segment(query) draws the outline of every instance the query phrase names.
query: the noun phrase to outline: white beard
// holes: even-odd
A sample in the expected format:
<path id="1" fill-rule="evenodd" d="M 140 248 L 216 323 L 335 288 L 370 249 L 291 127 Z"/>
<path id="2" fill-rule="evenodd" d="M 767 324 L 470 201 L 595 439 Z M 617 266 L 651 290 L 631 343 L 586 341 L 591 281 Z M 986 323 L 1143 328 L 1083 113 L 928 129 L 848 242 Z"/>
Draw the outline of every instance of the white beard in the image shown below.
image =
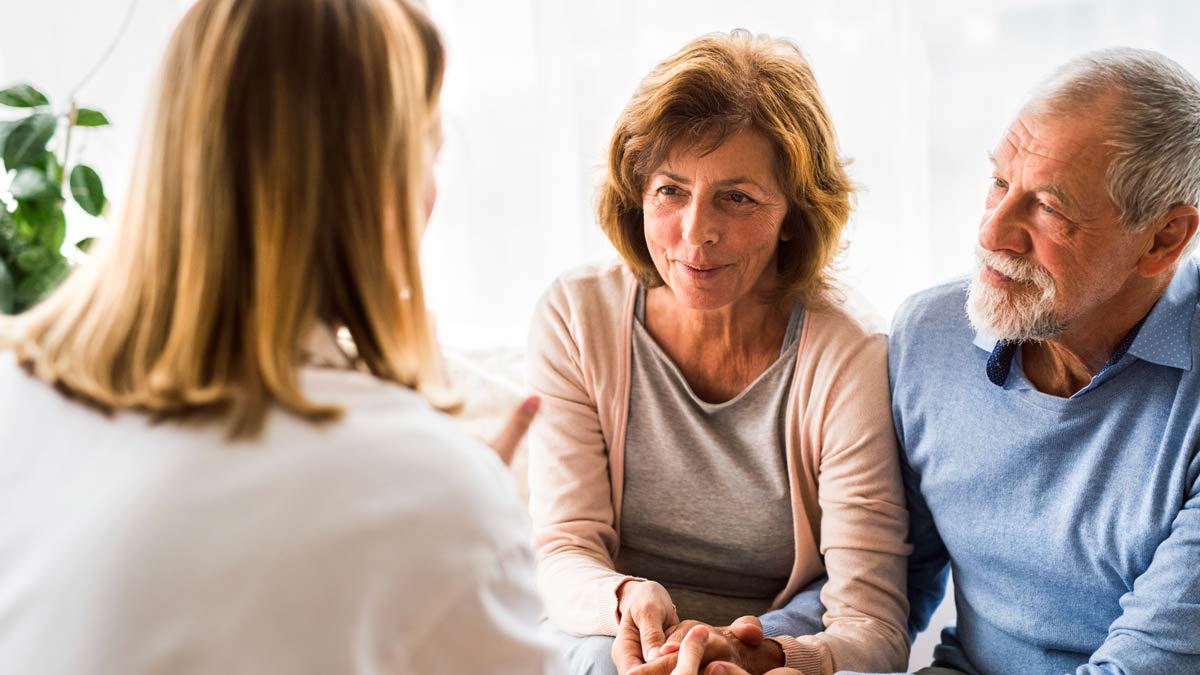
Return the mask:
<path id="1" fill-rule="evenodd" d="M 976 272 L 970 287 L 967 304 L 967 312 L 971 325 L 977 330 L 997 338 L 1014 342 L 1034 342 L 1047 340 L 1061 333 L 1066 328 L 1053 308 L 1056 295 L 1056 287 L 1052 278 L 1044 268 L 1028 261 L 978 249 Z M 1028 284 L 1039 292 L 1011 292 L 999 289 L 981 279 L 981 272 L 985 264 L 1008 277 Z"/>

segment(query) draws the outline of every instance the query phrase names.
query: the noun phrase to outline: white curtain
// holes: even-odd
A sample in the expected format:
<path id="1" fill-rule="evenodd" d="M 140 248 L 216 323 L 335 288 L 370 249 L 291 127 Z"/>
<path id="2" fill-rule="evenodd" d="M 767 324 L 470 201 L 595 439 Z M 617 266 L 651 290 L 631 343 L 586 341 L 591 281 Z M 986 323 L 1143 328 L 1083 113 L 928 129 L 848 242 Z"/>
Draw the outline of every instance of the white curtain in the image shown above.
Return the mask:
<path id="1" fill-rule="evenodd" d="M 594 223 L 593 196 L 613 122 L 643 74 L 694 36 L 738 27 L 793 39 L 808 56 L 829 103 L 852 174 L 861 187 L 840 277 L 862 294 L 886 321 L 909 293 L 969 271 L 989 166 L 985 157 L 1030 89 L 1057 65 L 1086 50 L 1115 45 L 1142 46 L 1161 51 L 1200 73 L 1200 47 L 1194 37 L 1200 6 L 1185 0 L 829 0 L 730 2 L 726 0 L 565 2 L 561 0 L 428 0 L 448 43 L 450 59 L 444 100 L 447 140 L 439 169 L 441 197 L 428 232 L 425 253 L 432 300 L 439 313 L 442 340 L 465 348 L 522 343 L 532 306 L 545 286 L 564 269 L 615 255 Z"/>
<path id="2" fill-rule="evenodd" d="M 1182 0 L 611 0 L 598 2 L 551 0 L 427 0 L 448 44 L 449 64 L 444 99 L 446 143 L 438 168 L 440 195 L 423 251 L 430 293 L 444 343 L 463 348 L 522 345 L 532 307 L 547 284 L 565 269 L 615 255 L 595 224 L 593 196 L 612 123 L 643 74 L 696 35 L 738 27 L 793 39 L 805 51 L 826 94 L 853 177 L 861 186 L 841 275 L 888 320 L 903 298 L 926 285 L 968 272 L 988 171 L 986 156 L 1030 88 L 1056 65 L 1086 50 L 1118 44 L 1154 48 L 1200 73 L 1199 3 Z M 130 0 L 0 0 L 0 82 L 33 81 L 60 103 L 99 55 L 121 23 Z M 114 127 L 83 132 L 72 153 L 100 169 L 116 207 L 123 201 L 144 106 L 161 53 L 188 0 L 142 0 L 112 58 L 79 94 L 80 101 L 108 112 Z M 79 236 L 104 228 L 74 208 L 68 215 Z"/>

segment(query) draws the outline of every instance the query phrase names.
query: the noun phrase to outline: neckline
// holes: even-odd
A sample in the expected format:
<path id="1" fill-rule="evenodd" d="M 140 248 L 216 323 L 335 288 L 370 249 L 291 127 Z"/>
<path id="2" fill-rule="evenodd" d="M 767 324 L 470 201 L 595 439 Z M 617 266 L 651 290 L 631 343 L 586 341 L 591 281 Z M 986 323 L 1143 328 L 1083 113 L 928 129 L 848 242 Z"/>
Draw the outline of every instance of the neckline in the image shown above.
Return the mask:
<path id="1" fill-rule="evenodd" d="M 800 337 L 804 309 L 802 303 L 795 303 L 792 308 L 783 340 L 782 340 L 778 356 L 782 357 Z M 661 346 L 649 334 L 645 327 L 645 298 L 646 290 L 645 286 L 638 284 L 635 296 L 633 319 L 635 324 L 639 325 L 646 335 L 665 356 L 665 351 L 661 350 Z M 673 360 L 667 359 L 674 365 Z"/>
<path id="2" fill-rule="evenodd" d="M 803 324 L 804 308 L 800 303 L 794 304 L 789 320 L 789 324 L 778 357 L 751 382 L 731 398 L 720 402 L 709 402 L 698 396 L 679 367 L 647 330 L 644 324 L 644 298 L 645 288 L 639 284 L 636 294 L 633 321 L 633 331 L 648 343 L 655 356 L 665 363 L 672 376 L 676 378 L 690 399 L 706 413 L 715 413 L 734 406 L 764 381 L 778 368 L 790 361 L 794 361 L 798 353 Z"/>

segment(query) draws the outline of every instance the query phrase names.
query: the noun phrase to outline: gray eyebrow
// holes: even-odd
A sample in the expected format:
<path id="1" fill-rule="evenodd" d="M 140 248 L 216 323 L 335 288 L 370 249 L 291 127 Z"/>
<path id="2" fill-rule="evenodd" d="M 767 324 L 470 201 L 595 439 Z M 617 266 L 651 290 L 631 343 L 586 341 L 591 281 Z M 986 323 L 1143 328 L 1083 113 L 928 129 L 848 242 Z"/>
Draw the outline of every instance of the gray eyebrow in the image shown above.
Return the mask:
<path id="1" fill-rule="evenodd" d="M 1076 200 L 1072 198 L 1066 188 L 1059 184 L 1043 184 L 1034 189 L 1035 192 L 1043 192 L 1051 195 L 1066 205 L 1066 207 L 1076 212 L 1085 217 L 1089 215 L 1084 213 Z M 991 151 L 987 151 L 987 155 L 988 159 L 994 167 L 998 166 L 998 161 L 995 154 Z"/>

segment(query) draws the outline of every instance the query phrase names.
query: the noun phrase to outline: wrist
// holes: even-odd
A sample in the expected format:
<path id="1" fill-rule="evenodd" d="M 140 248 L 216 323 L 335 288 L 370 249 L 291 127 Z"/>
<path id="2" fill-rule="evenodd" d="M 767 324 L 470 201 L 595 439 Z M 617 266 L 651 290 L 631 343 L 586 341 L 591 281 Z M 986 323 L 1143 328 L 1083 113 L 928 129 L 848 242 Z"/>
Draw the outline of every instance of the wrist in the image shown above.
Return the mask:
<path id="1" fill-rule="evenodd" d="M 634 588 L 646 580 L 632 577 L 628 577 L 621 581 L 616 588 L 615 592 L 617 603 L 616 611 L 618 622 L 623 618 L 626 605 L 626 600 Z"/>
<path id="2" fill-rule="evenodd" d="M 759 675 L 775 668 L 783 668 L 786 664 L 786 655 L 780 642 L 773 638 L 768 637 L 764 639 L 760 647 L 762 669 L 754 671 L 755 675 Z"/>

